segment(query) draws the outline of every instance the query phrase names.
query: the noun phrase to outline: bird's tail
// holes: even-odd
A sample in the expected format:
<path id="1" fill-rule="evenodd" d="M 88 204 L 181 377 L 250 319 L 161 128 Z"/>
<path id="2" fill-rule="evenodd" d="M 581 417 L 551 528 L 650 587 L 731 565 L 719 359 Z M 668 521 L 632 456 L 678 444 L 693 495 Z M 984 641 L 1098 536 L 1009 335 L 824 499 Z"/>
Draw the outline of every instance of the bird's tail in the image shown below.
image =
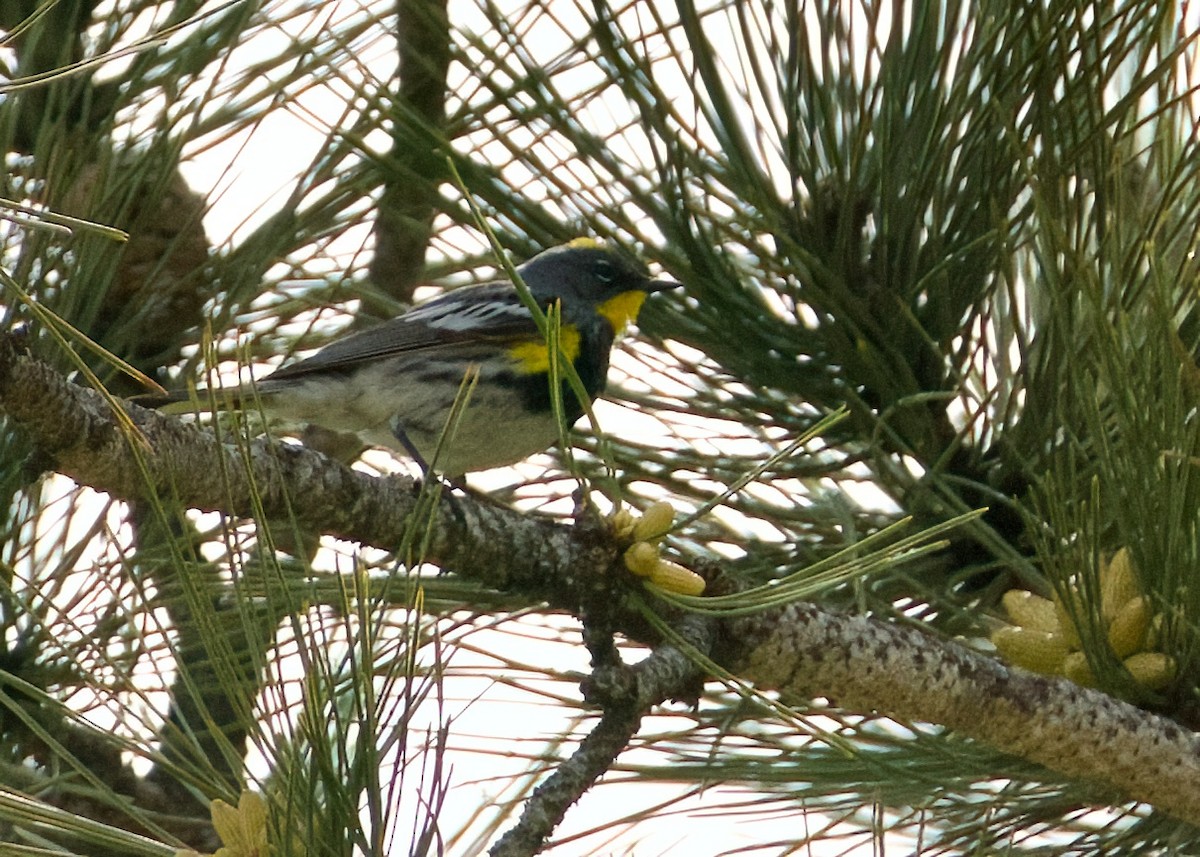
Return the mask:
<path id="1" fill-rule="evenodd" d="M 139 406 L 160 411 L 169 414 L 203 413 L 224 410 L 236 410 L 242 407 L 242 393 L 235 389 L 222 389 L 212 390 L 201 388 L 196 389 L 176 391 L 165 394 L 145 394 L 132 397 L 131 401 Z"/>

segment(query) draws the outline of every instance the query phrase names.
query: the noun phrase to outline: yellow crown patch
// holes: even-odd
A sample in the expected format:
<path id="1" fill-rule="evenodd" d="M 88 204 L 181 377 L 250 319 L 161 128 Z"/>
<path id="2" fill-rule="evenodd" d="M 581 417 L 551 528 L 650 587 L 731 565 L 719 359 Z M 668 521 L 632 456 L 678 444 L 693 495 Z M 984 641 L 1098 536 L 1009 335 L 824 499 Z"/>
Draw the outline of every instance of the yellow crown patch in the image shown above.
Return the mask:
<path id="1" fill-rule="evenodd" d="M 570 240 L 565 246 L 576 249 L 598 249 L 602 247 L 601 243 L 593 238 L 585 237 L 581 237 Z"/>

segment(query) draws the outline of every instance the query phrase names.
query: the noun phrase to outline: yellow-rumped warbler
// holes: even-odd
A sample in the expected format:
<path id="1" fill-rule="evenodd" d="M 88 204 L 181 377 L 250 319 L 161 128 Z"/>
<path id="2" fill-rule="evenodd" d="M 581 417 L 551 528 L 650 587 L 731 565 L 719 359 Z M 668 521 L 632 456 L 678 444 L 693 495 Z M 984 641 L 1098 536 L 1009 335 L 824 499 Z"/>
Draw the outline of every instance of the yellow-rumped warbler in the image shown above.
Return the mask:
<path id="1" fill-rule="evenodd" d="M 450 477 L 511 464 L 550 447 L 558 437 L 549 382 L 548 344 L 510 281 L 500 281 L 455 290 L 419 304 L 395 319 L 337 340 L 306 359 L 284 367 L 256 383 L 252 392 L 222 392 L 216 397 L 221 406 L 260 403 L 266 414 L 357 435 L 365 442 L 398 450 Z M 588 238 L 547 250 L 516 268 L 542 309 L 561 303 L 560 348 L 573 365 L 590 398 L 605 389 L 611 348 L 616 336 L 636 318 L 648 294 L 681 286 L 677 282 L 653 279 L 641 264 Z M 472 366 L 478 370 L 478 379 L 450 442 L 432 459 L 463 381 Z M 564 380 L 561 399 L 570 424 L 584 414 L 582 404 Z M 176 393 L 148 404 L 197 401 L 186 393 Z"/>

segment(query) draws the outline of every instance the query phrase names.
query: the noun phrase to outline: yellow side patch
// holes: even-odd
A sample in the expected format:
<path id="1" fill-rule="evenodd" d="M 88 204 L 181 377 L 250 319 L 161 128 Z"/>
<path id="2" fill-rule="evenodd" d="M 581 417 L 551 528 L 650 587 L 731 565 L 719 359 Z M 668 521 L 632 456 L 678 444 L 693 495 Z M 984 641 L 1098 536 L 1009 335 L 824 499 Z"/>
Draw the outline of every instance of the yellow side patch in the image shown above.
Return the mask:
<path id="1" fill-rule="evenodd" d="M 549 352 L 547 344 L 544 340 L 538 339 L 524 342 L 510 348 L 508 354 L 519 366 L 521 371 L 527 373 L 540 373 L 549 371 Z M 560 343 L 562 351 L 569 361 L 574 363 L 580 351 L 580 333 L 574 325 L 563 325 L 560 330 Z"/>
<path id="2" fill-rule="evenodd" d="M 622 293 L 598 305 L 597 310 L 600 314 L 609 320 L 616 334 L 620 334 L 628 324 L 635 320 L 647 296 L 645 292 L 638 290 L 631 290 Z"/>

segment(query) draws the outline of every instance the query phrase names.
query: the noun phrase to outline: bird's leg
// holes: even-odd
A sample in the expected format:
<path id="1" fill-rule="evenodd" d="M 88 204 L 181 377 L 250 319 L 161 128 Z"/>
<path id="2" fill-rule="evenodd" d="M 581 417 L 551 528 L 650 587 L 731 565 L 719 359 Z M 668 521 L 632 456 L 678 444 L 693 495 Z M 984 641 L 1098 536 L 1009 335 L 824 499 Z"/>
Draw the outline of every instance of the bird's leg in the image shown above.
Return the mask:
<path id="1" fill-rule="evenodd" d="M 450 488 L 456 488 L 465 492 L 476 494 L 466 483 L 465 477 L 450 477 L 438 474 L 434 472 L 408 436 L 403 427 L 397 419 L 391 427 L 393 434 L 399 442 L 408 456 L 414 461 L 421 471 L 422 479 L 427 482 L 431 479 L 439 479 Z"/>
<path id="2" fill-rule="evenodd" d="M 392 425 L 391 428 L 392 433 L 399 442 L 408 456 L 415 462 L 421 471 L 423 478 L 428 478 L 431 473 L 431 469 L 421 454 L 409 438 L 403 427 L 397 419 Z"/>

